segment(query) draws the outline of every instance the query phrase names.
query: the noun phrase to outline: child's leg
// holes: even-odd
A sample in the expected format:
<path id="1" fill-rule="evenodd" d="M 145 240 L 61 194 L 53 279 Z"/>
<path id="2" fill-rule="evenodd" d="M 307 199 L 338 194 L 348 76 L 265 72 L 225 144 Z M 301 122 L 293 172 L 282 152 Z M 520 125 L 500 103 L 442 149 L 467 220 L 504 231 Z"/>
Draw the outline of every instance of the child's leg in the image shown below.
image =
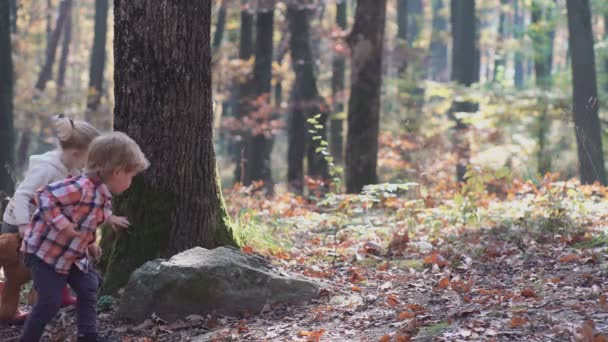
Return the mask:
<path id="1" fill-rule="evenodd" d="M 97 333 L 97 315 L 96 311 L 97 299 L 97 292 L 99 283 L 98 276 L 93 272 L 84 273 L 74 266 L 73 266 L 68 277 L 68 282 L 71 288 L 76 292 L 78 300 L 77 299 L 76 308 L 78 335 L 93 335 Z"/>
<path id="2" fill-rule="evenodd" d="M 25 324 L 20 341 L 27 342 L 32 342 L 39 341 L 44 331 L 46 324 L 49 323 L 59 310 L 61 305 L 61 296 L 62 290 L 66 283 L 66 277 L 59 274 L 51 267 L 38 258 L 32 255 L 28 255 L 26 261 L 31 273 L 35 287 L 38 293 L 38 298 Z"/>

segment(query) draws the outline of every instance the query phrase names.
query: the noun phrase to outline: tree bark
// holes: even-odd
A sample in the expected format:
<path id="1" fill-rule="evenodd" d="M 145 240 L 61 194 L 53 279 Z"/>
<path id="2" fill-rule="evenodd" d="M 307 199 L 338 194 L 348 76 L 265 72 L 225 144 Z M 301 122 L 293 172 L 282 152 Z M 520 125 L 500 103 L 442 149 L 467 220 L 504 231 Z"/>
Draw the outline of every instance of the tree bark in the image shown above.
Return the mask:
<path id="1" fill-rule="evenodd" d="M 71 3 L 68 9 L 63 30 L 62 45 L 57 78 L 57 91 L 56 98 L 57 102 L 60 102 L 62 97 L 65 84 L 65 77 L 68 59 L 69 55 L 69 51 L 72 38 L 72 17 L 71 19 L 72 12 Z"/>
<path id="2" fill-rule="evenodd" d="M 419 39 L 422 27 L 423 17 L 423 5 L 422 0 L 407 0 L 407 37 L 408 47 L 413 48 L 416 41 Z"/>
<path id="3" fill-rule="evenodd" d="M 465 86 L 470 86 L 479 81 L 480 71 L 480 55 L 477 44 L 477 20 L 475 12 L 475 0 L 451 0 L 452 40 L 453 38 L 452 59 L 452 65 L 451 80 Z M 463 181 L 470 154 L 468 144 L 465 138 L 467 125 L 455 116 L 454 113 L 463 112 L 475 112 L 478 108 L 477 104 L 468 102 L 454 101 L 450 113 L 450 117 L 455 123 L 455 127 L 453 139 L 453 143 L 457 157 L 457 166 L 456 173 L 458 181 Z"/>
<path id="4" fill-rule="evenodd" d="M 573 119 L 575 128 L 581 183 L 588 184 L 598 181 L 602 184 L 606 184 L 605 172 L 600 125 L 598 114 L 598 104 L 593 35 L 591 21 L 590 5 L 588 0 L 566 0 L 569 35 L 569 42 L 572 64 L 573 94 Z"/>
<path id="5" fill-rule="evenodd" d="M 330 122 L 330 141 L 329 143 L 331 155 L 335 158 L 335 164 L 342 165 L 344 158 L 344 130 L 343 119 L 345 107 L 344 105 L 345 99 L 345 77 L 346 61 L 344 56 L 334 53 L 332 69 L 332 92 L 334 115 Z M 347 2 L 343 1 L 336 4 L 336 25 L 342 30 L 347 30 Z"/>
<path id="6" fill-rule="evenodd" d="M 346 149 L 346 184 L 347 192 L 352 193 L 360 192 L 365 185 L 377 183 L 377 160 L 380 106 L 380 92 L 382 81 L 382 58 L 386 10 L 386 0 L 358 0 L 354 25 L 348 39 L 352 51 L 351 92 L 348 113 L 348 129 Z"/>
<path id="7" fill-rule="evenodd" d="M 243 184 L 248 185 L 255 181 L 262 180 L 267 193 L 273 194 L 274 186 L 271 169 L 271 156 L 274 140 L 274 133 L 270 122 L 274 119 L 274 109 L 271 105 L 273 46 L 274 20 L 274 3 L 270 0 L 268 6 L 261 2 L 258 9 L 256 28 L 255 61 L 253 73 L 252 87 L 255 104 L 248 106 L 250 110 L 247 114 L 250 130 L 246 135 L 245 153 L 246 161 L 242 164 L 245 165 Z"/>
<path id="8" fill-rule="evenodd" d="M 397 38 L 403 41 L 407 41 L 408 35 L 408 0 L 397 0 Z"/>
<path id="9" fill-rule="evenodd" d="M 122 234 L 114 241 L 103 262 L 105 269 L 104 292 L 113 293 L 126 283 L 130 273 L 145 262 L 158 257 L 166 257 L 196 246 L 211 248 L 224 244 L 235 245 L 219 184 L 213 144 L 211 77 L 211 0 L 178 2 L 163 0 L 151 2 L 144 0 L 114 0 L 114 31 L 116 115 L 115 128 L 128 134 L 139 143 L 151 163 L 150 169 L 136 178 L 130 189 L 115 200 L 115 214 L 127 216 L 132 224 L 128 234 Z"/>
<path id="10" fill-rule="evenodd" d="M 288 122 L 288 183 L 291 190 L 301 193 L 304 187 L 304 157 L 307 156 L 309 176 L 327 178 L 327 164 L 321 155 L 315 152 L 320 140 L 312 141 L 312 137 L 308 133 L 309 125 L 306 121 L 321 111 L 323 115 L 318 121 L 324 128 L 318 130 L 322 140 L 326 140 L 326 122 L 327 118 L 322 100 L 317 89 L 314 71 L 314 64 L 310 44 L 309 9 L 299 4 L 289 3 L 287 11 L 287 16 L 291 33 L 290 40 L 292 62 L 296 77 L 291 98 L 291 116 Z"/>
<path id="11" fill-rule="evenodd" d="M 67 18 L 69 15 L 69 11 L 72 5 L 72 0 L 62 0 L 59 6 L 59 14 L 57 18 L 55 27 L 50 35 L 47 46 L 45 63 L 40 72 L 35 87 L 38 91 L 43 92 L 45 89 L 47 83 L 52 77 L 52 71 L 56 55 L 57 48 L 62 30 Z"/>
<path id="12" fill-rule="evenodd" d="M 522 5 L 519 0 L 514 0 L 514 38 L 519 41 L 523 38 L 523 33 L 525 29 L 524 24 L 524 10 Z M 515 86 L 519 89 L 523 88 L 524 84 L 524 73 L 525 75 L 523 53 L 517 48 L 514 55 L 514 82 Z"/>
<path id="13" fill-rule="evenodd" d="M 10 9 L 7 1 L 0 1 L 0 192 L 3 191 L 7 194 L 12 194 L 14 187 L 14 183 L 12 173 L 14 169 L 14 142 L 13 111 L 13 98 L 14 74 L 11 49 L 10 16 Z"/>
<path id="14" fill-rule="evenodd" d="M 432 34 L 430 47 L 431 53 L 431 79 L 433 80 L 445 82 L 449 81 L 448 66 L 448 51 L 446 39 L 446 36 L 448 28 L 446 14 L 444 13 L 445 9 L 445 0 L 432 0 L 433 17 L 432 22 Z"/>
<path id="15" fill-rule="evenodd" d="M 10 12 L 10 24 L 12 34 L 17 32 L 18 9 L 18 5 L 17 0 L 9 0 Z"/>
<path id="16" fill-rule="evenodd" d="M 223 38 L 224 33 L 226 24 L 227 6 L 227 0 L 222 0 L 221 4 L 218 10 L 218 17 L 216 25 L 216 29 L 214 34 L 213 43 L 213 51 L 217 51 L 221 45 Z"/>
<path id="17" fill-rule="evenodd" d="M 108 9 L 108 0 L 95 0 L 95 7 L 94 39 L 92 48 L 87 99 L 87 108 L 85 116 L 88 121 L 94 123 L 98 127 L 106 129 L 110 128 L 111 117 L 101 119 L 97 109 L 101 101 L 103 90 L 104 73 L 106 56 L 107 23 Z"/>
<path id="18" fill-rule="evenodd" d="M 493 74 L 493 81 L 498 82 L 502 81 L 504 76 L 504 69 L 506 61 L 506 56 L 505 43 L 507 38 L 506 25 L 506 21 L 508 0 L 500 0 L 499 16 L 498 37 L 498 46 L 495 53 L 494 67 Z M 502 70 L 502 74 L 500 73 Z"/>
<path id="19" fill-rule="evenodd" d="M 249 8 L 248 0 L 241 0 L 241 22 L 240 31 L 239 58 L 243 61 L 249 60 L 253 54 L 253 16 Z M 240 131 L 236 131 L 232 141 L 230 151 L 235 163 L 234 179 L 235 183 L 241 183 L 244 177 L 243 172 L 243 136 L 244 132 Z M 233 95 L 235 99 L 233 107 L 233 116 L 239 120 L 243 117 L 249 98 L 249 82 L 245 81 L 236 85 L 234 88 Z"/>

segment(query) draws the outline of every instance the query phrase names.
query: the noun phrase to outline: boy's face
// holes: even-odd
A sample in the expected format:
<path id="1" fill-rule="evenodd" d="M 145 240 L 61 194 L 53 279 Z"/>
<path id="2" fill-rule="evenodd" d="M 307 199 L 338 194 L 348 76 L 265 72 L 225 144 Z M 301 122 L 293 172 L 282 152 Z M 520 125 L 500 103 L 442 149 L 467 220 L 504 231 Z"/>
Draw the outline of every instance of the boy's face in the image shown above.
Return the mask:
<path id="1" fill-rule="evenodd" d="M 115 194 L 119 194 L 127 190 L 131 186 L 132 178 L 139 172 L 135 171 L 127 171 L 121 168 L 118 168 L 113 171 L 110 177 L 104 180 L 105 182 L 111 192 Z"/>

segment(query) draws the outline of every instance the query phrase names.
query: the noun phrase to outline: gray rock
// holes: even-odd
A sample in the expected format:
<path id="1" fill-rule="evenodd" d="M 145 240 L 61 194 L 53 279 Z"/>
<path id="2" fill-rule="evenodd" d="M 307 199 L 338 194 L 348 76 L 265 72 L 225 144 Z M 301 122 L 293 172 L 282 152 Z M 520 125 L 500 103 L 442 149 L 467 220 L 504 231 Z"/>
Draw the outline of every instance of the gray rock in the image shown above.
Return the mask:
<path id="1" fill-rule="evenodd" d="M 262 258 L 244 253 L 236 249 L 228 247 L 221 247 L 211 250 L 197 247 L 176 255 L 168 260 L 158 259 L 146 263 L 132 274 L 121 298 L 118 314 L 121 318 L 139 322 L 144 320 L 154 313 L 165 320 L 172 321 L 193 314 L 203 315 L 209 313 L 231 316 L 237 316 L 244 313 L 258 313 L 268 304 L 297 304 L 307 302 L 318 295 L 320 286 L 313 282 L 278 273 Z"/>

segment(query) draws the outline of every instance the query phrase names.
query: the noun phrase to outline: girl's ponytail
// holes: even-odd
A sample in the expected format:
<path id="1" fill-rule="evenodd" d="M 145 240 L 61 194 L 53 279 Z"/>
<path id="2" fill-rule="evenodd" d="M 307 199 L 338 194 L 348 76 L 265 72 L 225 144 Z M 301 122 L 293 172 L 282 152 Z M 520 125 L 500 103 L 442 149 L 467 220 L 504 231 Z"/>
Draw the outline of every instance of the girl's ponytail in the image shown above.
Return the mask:
<path id="1" fill-rule="evenodd" d="M 54 119 L 54 124 L 59 142 L 60 147 L 63 149 L 87 149 L 93 139 L 100 135 L 99 131 L 90 124 L 84 121 L 74 121 L 63 114 L 59 114 Z"/>

